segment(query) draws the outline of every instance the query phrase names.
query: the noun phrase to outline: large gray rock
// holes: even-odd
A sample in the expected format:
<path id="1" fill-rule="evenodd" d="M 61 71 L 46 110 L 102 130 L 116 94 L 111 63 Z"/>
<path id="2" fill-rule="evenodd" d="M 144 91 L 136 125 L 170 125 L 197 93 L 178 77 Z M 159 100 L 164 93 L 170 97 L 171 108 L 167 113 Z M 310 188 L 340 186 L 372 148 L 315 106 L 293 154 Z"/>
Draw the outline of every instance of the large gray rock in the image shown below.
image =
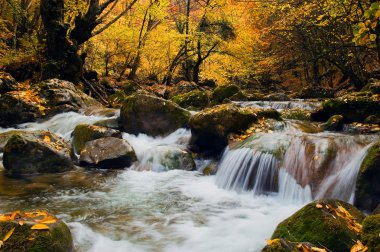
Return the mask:
<path id="1" fill-rule="evenodd" d="M 124 101 L 121 109 L 120 120 L 124 131 L 134 134 L 142 133 L 154 136 L 169 134 L 179 128 L 187 126 L 190 117 L 190 113 L 172 102 L 164 99 L 148 95 L 140 94 L 135 94 L 137 95 L 130 96 Z"/>
<path id="2" fill-rule="evenodd" d="M 3 162 L 4 168 L 13 175 L 24 174 L 47 173 L 61 173 L 73 169 L 74 167 L 71 157 L 71 150 L 69 145 L 61 138 L 47 131 L 40 131 L 31 133 L 15 134 L 10 138 L 4 148 Z"/>
<path id="3" fill-rule="evenodd" d="M 87 166 L 99 167 L 105 169 L 115 169 L 128 167 L 137 160 L 137 158 L 133 148 L 126 140 L 113 137 L 106 137 L 87 142 L 83 148 L 80 154 L 80 164 Z"/>

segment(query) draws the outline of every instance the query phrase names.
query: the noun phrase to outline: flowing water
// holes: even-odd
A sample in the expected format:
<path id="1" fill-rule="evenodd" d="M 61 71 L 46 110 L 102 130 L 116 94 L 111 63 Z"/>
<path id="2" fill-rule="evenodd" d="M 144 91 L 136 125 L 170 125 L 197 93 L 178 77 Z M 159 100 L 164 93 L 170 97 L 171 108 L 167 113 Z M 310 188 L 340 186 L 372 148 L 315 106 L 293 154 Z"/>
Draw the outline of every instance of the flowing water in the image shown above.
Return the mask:
<path id="1" fill-rule="evenodd" d="M 324 132 L 306 133 L 302 124 L 288 120 L 282 128 L 270 134 L 260 133 L 249 139 L 241 146 L 226 150 L 218 165 L 219 169 L 216 176 L 203 176 L 200 172 L 194 171 L 174 170 L 168 171 L 161 161 L 164 154 L 171 150 L 180 150 L 185 151 L 191 134 L 189 130 L 179 129 L 168 136 L 154 138 L 144 135 L 135 136 L 127 134 L 122 135 L 135 149 L 139 161 L 129 169 L 116 171 L 92 170 L 77 169 L 71 172 L 63 174 L 28 176 L 16 179 L 7 177 L 0 169 L 0 208 L 2 212 L 24 209 L 44 208 L 56 214 L 68 224 L 73 234 L 75 245 L 77 251 L 214 251 L 260 251 L 270 237 L 277 224 L 313 199 L 328 196 L 336 196 L 348 201 L 352 201 L 357 171 L 368 147 L 377 137 L 369 135 L 350 135 Z M 92 124 L 113 115 L 84 115 L 71 112 L 58 115 L 45 122 L 20 125 L 17 130 L 49 129 L 70 141 L 72 129 L 79 123 Z M 208 164 L 209 160 L 196 160 L 199 171 Z M 15 129 L 0 129 L 3 132 Z"/>

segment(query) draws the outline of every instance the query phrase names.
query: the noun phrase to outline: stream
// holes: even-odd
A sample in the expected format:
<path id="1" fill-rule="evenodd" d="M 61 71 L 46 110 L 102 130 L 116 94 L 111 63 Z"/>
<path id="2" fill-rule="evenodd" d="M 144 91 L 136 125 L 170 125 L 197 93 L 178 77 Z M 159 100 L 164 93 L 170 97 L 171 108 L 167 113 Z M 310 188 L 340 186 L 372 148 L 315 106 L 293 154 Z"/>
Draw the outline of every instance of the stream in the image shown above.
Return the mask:
<path id="1" fill-rule="evenodd" d="M 73 235 L 76 251 L 195 251 L 199 252 L 222 251 L 260 251 L 271 236 L 277 224 L 314 199 L 326 197 L 334 197 L 353 203 L 357 172 L 369 146 L 379 137 L 375 135 L 356 135 L 340 133 L 314 131 L 315 124 L 306 125 L 298 121 L 287 120 L 274 133 L 258 133 L 238 148 L 233 149 L 227 148 L 219 162 L 217 175 L 205 176 L 200 172 L 211 160 L 196 160 L 198 171 L 166 170 L 158 161 L 163 149 L 178 147 L 185 148 L 191 136 L 190 130 L 180 129 L 165 137 L 136 136 L 124 133 L 123 137 L 134 147 L 139 161 L 127 170 L 85 170 L 80 168 L 64 174 L 35 175 L 14 179 L 6 176 L 0 167 L 0 208 L 2 212 L 17 210 L 46 209 L 64 220 L 69 226 Z M 70 141 L 73 128 L 80 123 L 91 124 L 113 116 L 87 115 L 69 112 L 57 115 L 45 122 L 19 125 L 18 129 L 0 129 L 0 133 L 12 130 L 33 130 L 47 129 Z M 314 109 L 318 104 L 297 101 L 292 104 L 260 102 L 239 103 L 243 106 L 270 107 L 277 109 L 295 108 Z"/>

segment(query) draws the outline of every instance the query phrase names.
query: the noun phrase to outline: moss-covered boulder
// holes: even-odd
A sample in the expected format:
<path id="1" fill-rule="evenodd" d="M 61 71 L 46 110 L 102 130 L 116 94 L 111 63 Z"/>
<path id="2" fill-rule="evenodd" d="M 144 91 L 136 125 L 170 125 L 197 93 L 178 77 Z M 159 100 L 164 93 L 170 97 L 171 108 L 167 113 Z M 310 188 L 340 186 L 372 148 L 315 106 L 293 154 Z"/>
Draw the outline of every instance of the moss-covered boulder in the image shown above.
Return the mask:
<path id="1" fill-rule="evenodd" d="M 4 148 L 3 163 L 5 169 L 13 175 L 24 174 L 47 173 L 61 173 L 73 169 L 74 167 L 71 157 L 71 150 L 69 145 L 63 139 L 56 135 L 55 135 L 48 131 L 41 131 L 25 134 L 14 134 L 8 141 Z"/>
<path id="2" fill-rule="evenodd" d="M 83 148 L 88 141 L 90 141 L 101 138 L 107 137 L 111 137 L 122 138 L 122 134 L 120 131 L 100 126 L 91 125 L 85 124 L 80 124 L 75 127 L 75 128 L 73 132 L 73 138 L 72 142 L 74 149 L 75 153 L 80 153 Z"/>
<path id="3" fill-rule="evenodd" d="M 380 251 L 380 214 L 375 214 L 377 215 L 371 215 L 366 217 L 363 222 L 362 225 L 362 241 L 364 245 L 368 247 L 368 251 L 374 251 L 372 252 L 379 251 Z"/>
<path id="4" fill-rule="evenodd" d="M 181 81 L 177 83 L 170 89 L 170 93 L 169 96 L 172 97 L 182 94 L 185 94 L 195 90 L 199 90 L 200 87 L 195 83 L 193 82 L 183 81 Z"/>
<path id="5" fill-rule="evenodd" d="M 333 98 L 334 96 L 334 90 L 330 88 L 320 87 L 308 86 L 299 90 L 296 96 L 299 98 L 303 99 L 322 98 Z"/>
<path id="6" fill-rule="evenodd" d="M 222 103 L 225 99 L 227 99 L 231 97 L 240 91 L 239 87 L 235 85 L 225 85 L 223 86 L 219 86 L 217 87 L 213 90 L 211 99 L 214 104 Z"/>
<path id="7" fill-rule="evenodd" d="M 380 115 L 372 115 L 368 116 L 366 119 L 365 117 L 364 123 L 371 124 L 376 124 L 380 125 Z"/>
<path id="8" fill-rule="evenodd" d="M 184 94 L 177 95 L 171 98 L 172 101 L 176 103 L 180 106 L 184 108 L 193 109 L 201 109 L 207 107 L 209 102 L 209 99 L 207 95 L 204 91 L 196 90 L 194 90 Z"/>
<path id="9" fill-rule="evenodd" d="M 3 94 L 10 91 L 16 91 L 17 89 L 18 84 L 14 78 L 9 74 L 5 72 L 1 72 L 0 70 L 0 94 Z"/>
<path id="10" fill-rule="evenodd" d="M 310 115 L 311 115 L 310 111 L 303 109 L 285 109 L 287 110 L 282 110 L 281 113 L 282 118 L 295 120 L 299 120 L 306 121 L 310 120 Z"/>
<path id="11" fill-rule="evenodd" d="M 267 244 L 262 250 L 262 252 L 287 252 L 306 251 L 327 251 L 314 245 L 310 243 L 304 242 L 293 242 L 283 239 L 272 239 L 274 240 L 269 240 L 268 239 Z M 317 249 L 322 249 L 320 250 L 315 250 Z"/>
<path id="12" fill-rule="evenodd" d="M 329 249 L 335 252 L 346 251 L 350 251 L 351 247 L 355 244 L 357 240 L 360 240 L 361 226 L 364 216 L 358 209 L 347 203 L 336 200 L 318 200 L 307 205 L 287 219 L 280 223 L 273 234 L 272 239 L 280 238 L 297 242 L 309 242 Z"/>
<path id="13" fill-rule="evenodd" d="M 368 84 L 364 87 L 363 88 L 361 91 L 364 92 L 371 92 L 373 94 L 380 94 L 380 80 L 375 79 L 371 79 Z"/>
<path id="14" fill-rule="evenodd" d="M 173 102 L 160 98 L 148 95 L 138 94 L 137 95 L 129 96 L 123 103 L 120 114 L 120 119 L 122 127 L 126 132 L 134 134 L 142 133 L 154 136 L 169 134 L 179 128 L 187 126 L 190 117 L 190 113 Z"/>
<path id="15" fill-rule="evenodd" d="M 116 169 L 128 167 L 137 160 L 137 158 L 134 150 L 132 147 L 126 140 L 113 137 L 107 137 L 89 141 L 88 141 L 82 149 L 80 156 L 80 164 L 86 166 L 97 167 L 105 169 Z"/>
<path id="16" fill-rule="evenodd" d="M 70 252 L 74 250 L 72 237 L 69 229 L 66 224 L 54 216 L 43 210 L 34 210 L 36 211 L 27 212 L 17 211 L 7 214 L 0 214 L 0 236 L 2 239 L 0 242 L 0 251 L 19 252 L 28 252 L 32 251 L 35 252 L 39 251 L 50 252 Z"/>
<path id="17" fill-rule="evenodd" d="M 245 129 L 252 123 L 257 121 L 257 115 L 250 108 L 242 108 L 236 105 L 230 104 L 223 105 L 220 105 L 210 108 L 204 110 L 191 117 L 189 124 L 192 134 L 190 142 L 192 150 L 199 153 L 203 153 L 207 155 L 217 155 L 224 149 L 228 142 L 228 135 Z"/>
<path id="18" fill-rule="evenodd" d="M 354 93 L 348 94 L 338 98 L 328 100 L 322 103 L 322 108 L 311 114 L 311 119 L 317 121 L 327 121 L 331 116 L 336 115 L 343 115 L 345 122 L 362 122 L 370 115 L 380 115 L 380 95 L 373 95 L 367 92 L 361 92 L 359 93 Z"/>
<path id="19" fill-rule="evenodd" d="M 245 92 L 241 91 L 239 91 L 229 98 L 232 101 L 247 101 L 249 100 L 248 96 Z"/>
<path id="20" fill-rule="evenodd" d="M 325 130 L 330 131 L 339 131 L 343 129 L 344 123 L 344 117 L 341 115 L 333 115 L 335 116 L 330 117 L 328 121 L 326 123 L 322 124 L 322 128 Z"/>
<path id="21" fill-rule="evenodd" d="M 372 146 L 367 152 L 366 156 L 363 161 L 360 168 L 357 179 L 355 198 L 355 204 L 358 208 L 370 211 L 374 210 L 380 201 L 380 185 L 379 181 L 380 175 L 380 141 Z"/>

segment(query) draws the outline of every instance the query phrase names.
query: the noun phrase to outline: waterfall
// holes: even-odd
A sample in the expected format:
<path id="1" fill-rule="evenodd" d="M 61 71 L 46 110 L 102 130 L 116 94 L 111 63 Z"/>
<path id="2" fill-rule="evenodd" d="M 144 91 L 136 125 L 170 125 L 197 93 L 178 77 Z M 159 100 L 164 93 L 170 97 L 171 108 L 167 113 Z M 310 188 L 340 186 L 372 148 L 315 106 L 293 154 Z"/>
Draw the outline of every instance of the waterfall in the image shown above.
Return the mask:
<path id="1" fill-rule="evenodd" d="M 308 202 L 314 199 L 327 198 L 334 198 L 353 203 L 356 180 L 360 166 L 371 143 L 379 137 L 372 135 L 351 135 L 327 132 L 323 132 L 315 134 L 305 133 L 298 129 L 296 124 L 291 123 L 283 131 L 272 133 L 261 133 L 251 137 L 234 149 L 227 148 L 218 166 L 216 182 L 219 187 L 230 190 L 251 192 L 255 195 L 273 193 L 277 193 L 280 198 L 293 202 Z"/>
<path id="2" fill-rule="evenodd" d="M 295 100 L 293 100 L 289 101 L 253 101 L 233 102 L 243 107 L 267 108 L 270 108 L 278 110 L 293 109 L 313 110 L 317 108 L 321 105 L 321 102 L 313 101 Z"/>

